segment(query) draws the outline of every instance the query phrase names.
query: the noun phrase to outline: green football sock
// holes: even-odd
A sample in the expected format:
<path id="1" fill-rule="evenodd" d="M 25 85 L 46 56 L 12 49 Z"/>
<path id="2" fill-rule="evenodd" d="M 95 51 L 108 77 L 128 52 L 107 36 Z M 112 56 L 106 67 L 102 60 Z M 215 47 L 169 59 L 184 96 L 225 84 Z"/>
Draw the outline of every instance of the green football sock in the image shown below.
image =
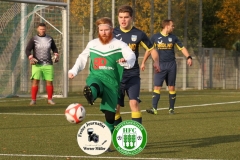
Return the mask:
<path id="1" fill-rule="evenodd" d="M 112 134 L 114 129 L 114 124 L 111 124 L 106 121 L 105 122 L 105 123 L 108 127 L 110 130 Z"/>

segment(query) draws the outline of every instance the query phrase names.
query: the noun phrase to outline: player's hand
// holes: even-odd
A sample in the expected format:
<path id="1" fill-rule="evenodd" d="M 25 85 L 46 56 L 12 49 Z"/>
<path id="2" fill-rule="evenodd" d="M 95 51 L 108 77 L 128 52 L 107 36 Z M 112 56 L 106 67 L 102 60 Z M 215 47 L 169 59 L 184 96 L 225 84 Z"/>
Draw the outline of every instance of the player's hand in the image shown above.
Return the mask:
<path id="1" fill-rule="evenodd" d="M 38 61 L 37 59 L 33 58 L 33 55 L 31 55 L 28 57 L 31 65 L 35 65 Z"/>
<path id="2" fill-rule="evenodd" d="M 160 66 L 158 61 L 156 62 L 154 62 L 153 66 L 156 73 L 159 72 L 160 72 Z"/>
<path id="3" fill-rule="evenodd" d="M 123 63 L 127 61 L 123 58 L 120 59 L 116 61 L 119 63 Z"/>
<path id="4" fill-rule="evenodd" d="M 69 79 L 73 79 L 74 77 L 74 75 L 72 73 L 68 73 L 68 75 Z"/>
<path id="5" fill-rule="evenodd" d="M 55 63 L 59 62 L 59 54 L 58 53 L 54 53 L 54 56 L 52 58 L 53 63 Z"/>
<path id="6" fill-rule="evenodd" d="M 187 61 L 188 66 L 192 66 L 192 59 L 190 57 Z"/>
<path id="7" fill-rule="evenodd" d="M 145 64 L 143 62 L 140 67 L 141 71 L 144 71 L 145 69 Z"/>

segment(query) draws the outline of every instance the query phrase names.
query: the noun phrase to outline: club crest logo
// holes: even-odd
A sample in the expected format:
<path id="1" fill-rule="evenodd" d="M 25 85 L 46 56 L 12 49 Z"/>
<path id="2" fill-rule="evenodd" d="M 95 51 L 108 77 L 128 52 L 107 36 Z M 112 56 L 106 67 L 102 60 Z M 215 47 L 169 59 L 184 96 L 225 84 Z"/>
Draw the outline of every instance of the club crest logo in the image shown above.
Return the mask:
<path id="1" fill-rule="evenodd" d="M 135 121 L 131 120 L 127 120 L 122 122 L 115 128 L 113 133 L 112 140 L 113 144 L 117 151 L 119 151 L 121 154 L 131 156 L 135 155 L 141 152 L 145 147 L 147 143 L 147 133 L 144 127 L 139 123 Z"/>
<path id="2" fill-rule="evenodd" d="M 110 45 L 109 48 L 112 49 L 114 48 L 114 45 Z"/>
<path id="3" fill-rule="evenodd" d="M 169 37 L 168 40 L 170 42 L 172 42 L 172 38 Z"/>
<path id="4" fill-rule="evenodd" d="M 132 35 L 131 38 L 132 41 L 136 41 L 137 39 L 137 35 Z"/>
<path id="5" fill-rule="evenodd" d="M 110 147 L 111 141 L 111 132 L 107 126 L 106 127 L 105 123 L 98 121 L 89 121 L 87 122 L 81 126 L 77 134 L 77 141 L 80 148 L 86 153 L 90 155 L 98 155 L 103 153 Z"/>

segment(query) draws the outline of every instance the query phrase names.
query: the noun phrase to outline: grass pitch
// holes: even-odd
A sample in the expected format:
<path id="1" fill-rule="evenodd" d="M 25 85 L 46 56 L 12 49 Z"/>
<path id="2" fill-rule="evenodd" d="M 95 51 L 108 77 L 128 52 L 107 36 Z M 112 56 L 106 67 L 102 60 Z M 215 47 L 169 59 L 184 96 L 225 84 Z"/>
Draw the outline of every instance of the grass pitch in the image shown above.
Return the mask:
<path id="1" fill-rule="evenodd" d="M 71 103 L 77 102 L 82 104 L 86 108 L 87 114 L 85 121 L 95 120 L 104 121 L 104 116 L 99 110 L 99 104 L 100 100 L 97 100 L 94 106 L 89 106 L 83 96 L 78 93 L 71 93 L 68 98 L 62 98 L 54 99 L 57 104 L 53 106 L 47 104 L 45 99 L 38 99 L 36 106 L 29 106 L 30 98 L 12 98 L 0 99 L 0 159 L 6 160 L 11 159 L 21 160 L 30 159 L 42 160 L 49 159 L 131 159 L 211 159 L 223 159 L 236 160 L 240 159 L 240 154 L 239 150 L 240 146 L 240 92 L 236 90 L 207 90 L 195 91 L 177 91 L 177 98 L 176 102 L 175 115 L 168 115 L 168 92 L 164 91 L 161 92 L 158 115 L 152 115 L 145 112 L 145 109 L 151 107 L 151 93 L 141 93 L 141 97 L 142 102 L 140 105 L 142 110 L 143 124 L 147 131 L 148 141 L 147 145 L 143 151 L 134 157 L 128 157 L 121 154 L 116 151 L 109 153 L 105 153 L 98 156 L 92 156 L 88 155 L 81 150 L 77 143 L 77 132 L 82 124 L 71 124 L 65 119 L 64 112 L 67 106 Z M 126 100 L 126 107 L 122 108 L 122 116 L 123 120 L 131 119 L 130 109 Z"/>

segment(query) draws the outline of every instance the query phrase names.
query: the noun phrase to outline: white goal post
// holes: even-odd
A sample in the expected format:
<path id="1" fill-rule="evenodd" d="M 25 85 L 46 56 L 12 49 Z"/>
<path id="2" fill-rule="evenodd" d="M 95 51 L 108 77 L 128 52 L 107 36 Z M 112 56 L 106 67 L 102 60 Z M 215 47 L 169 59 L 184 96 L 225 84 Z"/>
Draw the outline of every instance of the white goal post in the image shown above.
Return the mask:
<path id="1" fill-rule="evenodd" d="M 28 39 L 32 37 L 35 30 L 34 25 L 38 22 L 44 21 L 53 31 L 54 35 L 49 34 L 53 37 L 55 41 L 60 48 L 61 62 L 60 64 L 54 64 L 56 68 L 55 71 L 58 71 L 57 76 L 58 81 L 56 87 L 54 83 L 54 92 L 56 88 L 57 93 L 54 93 L 54 95 L 62 97 L 68 97 L 68 70 L 69 36 L 69 8 L 70 0 L 67 1 L 67 3 L 61 2 L 56 2 L 40 0 L 0 0 L 0 3 L 3 4 L 0 13 L 0 40 L 5 42 L 0 47 L 0 61 L 2 61 L 0 67 L 0 84 L 1 82 L 0 91 L 0 97 L 6 97 L 10 95 L 20 95 L 29 94 L 29 77 L 29 68 L 25 54 L 25 49 Z M 9 64 L 13 62 L 11 61 L 15 61 L 14 64 Z M 49 17 L 50 14 L 55 16 Z M 56 23 L 57 27 L 56 26 L 52 23 Z M 8 29 L 15 28 L 9 31 Z M 42 12 L 46 10 L 46 13 Z M 55 34 L 57 38 L 54 37 Z M 6 6 L 10 8 L 6 8 Z"/>

